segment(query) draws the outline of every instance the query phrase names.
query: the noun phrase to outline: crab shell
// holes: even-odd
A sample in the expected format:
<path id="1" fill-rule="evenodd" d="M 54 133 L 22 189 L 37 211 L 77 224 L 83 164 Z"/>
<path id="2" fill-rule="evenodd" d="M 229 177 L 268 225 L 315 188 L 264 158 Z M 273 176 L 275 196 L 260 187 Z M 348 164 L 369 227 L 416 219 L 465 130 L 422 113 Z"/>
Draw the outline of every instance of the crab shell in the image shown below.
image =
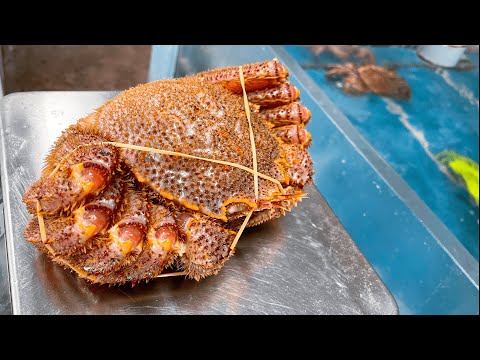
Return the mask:
<path id="1" fill-rule="evenodd" d="M 173 264 L 195 279 L 215 274 L 235 251 L 230 246 L 245 217 L 253 212 L 247 226 L 253 226 L 282 215 L 304 197 L 303 187 L 312 180 L 313 166 L 306 150 L 311 140 L 304 127 L 310 117 L 310 112 L 298 102 L 299 91 L 287 82 L 288 72 L 277 60 L 243 66 L 251 116 L 251 125 L 254 137 L 258 179 L 244 168 L 252 169 L 254 160 L 246 111 L 237 67 L 209 71 L 194 76 L 153 82 L 124 91 L 95 111 L 64 131 L 47 156 L 41 177 L 27 189 L 23 199 L 30 213 L 44 215 L 46 237 L 42 235 L 40 221 L 34 218 L 27 224 L 26 238 L 55 261 L 74 270 L 82 277 L 98 283 L 119 284 L 153 278 Z M 191 158 L 117 146 L 111 142 L 169 151 L 198 157 Z M 258 181 L 258 201 L 255 195 L 255 181 Z M 199 159 L 222 160 L 222 164 Z"/>

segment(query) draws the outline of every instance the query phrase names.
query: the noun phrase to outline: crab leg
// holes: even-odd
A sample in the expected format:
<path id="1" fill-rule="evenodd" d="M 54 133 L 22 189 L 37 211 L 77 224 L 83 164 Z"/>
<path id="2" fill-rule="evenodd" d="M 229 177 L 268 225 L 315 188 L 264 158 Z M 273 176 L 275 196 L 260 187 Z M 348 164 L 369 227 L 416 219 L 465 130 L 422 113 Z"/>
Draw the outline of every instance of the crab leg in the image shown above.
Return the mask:
<path id="1" fill-rule="evenodd" d="M 285 125 L 287 126 L 278 127 L 273 129 L 274 134 L 284 141 L 284 142 L 292 144 L 296 144 L 304 148 L 308 148 L 311 143 L 311 136 L 308 132 L 303 126 L 295 125 Z"/>
<path id="2" fill-rule="evenodd" d="M 144 279 L 148 280 L 154 278 L 173 262 L 177 255 L 182 255 L 184 251 L 185 245 L 178 236 L 178 229 L 174 218 L 168 209 L 161 205 L 154 205 L 150 210 L 150 224 L 146 236 L 146 240 L 141 253 L 133 264 L 127 267 L 105 276 L 98 276 L 97 281 L 104 283 L 111 283 L 122 284 L 126 282 L 132 282 L 132 285 Z"/>
<path id="3" fill-rule="evenodd" d="M 216 275 L 233 253 L 230 249 L 230 247 L 235 237 L 235 232 L 230 230 L 224 229 L 221 225 L 198 213 L 190 215 L 183 214 L 183 229 L 185 234 L 187 246 L 185 252 L 181 258 L 181 262 L 187 275 L 197 280 L 213 275 Z"/>
<path id="4" fill-rule="evenodd" d="M 270 108 L 288 104 L 298 99 L 300 95 L 300 91 L 294 86 L 288 83 L 283 84 L 270 88 L 255 91 L 247 93 L 247 97 L 250 102 L 258 105 L 262 108 Z"/>
<path id="5" fill-rule="evenodd" d="M 311 116 L 311 112 L 304 106 L 297 102 L 294 102 L 290 104 L 269 109 L 260 110 L 258 114 L 260 118 L 273 124 L 274 127 L 295 124 L 299 125 L 308 123 Z"/>
<path id="6" fill-rule="evenodd" d="M 118 270 L 120 267 L 129 265 L 136 259 L 142 250 L 143 242 L 146 235 L 148 216 L 148 205 L 146 197 L 144 193 L 137 191 L 132 191 L 126 194 L 122 206 L 124 210 L 120 220 L 107 231 L 108 235 L 98 238 L 99 246 L 89 251 L 85 254 L 78 255 L 69 260 L 72 265 L 90 274 L 106 274 L 110 272 Z"/>
<path id="7" fill-rule="evenodd" d="M 275 59 L 254 64 L 246 65 L 242 68 L 245 80 L 245 88 L 247 92 L 253 91 L 282 84 L 288 76 L 288 72 L 286 68 Z M 238 66 L 224 68 L 215 70 L 211 70 L 197 74 L 196 76 L 208 82 L 220 83 L 234 93 L 240 94 L 242 91 L 242 87 L 239 78 L 239 70 Z"/>
<path id="8" fill-rule="evenodd" d="M 107 227 L 111 220 L 117 203 L 121 194 L 122 188 L 119 178 L 116 178 L 101 194 L 92 201 L 77 209 L 68 217 L 49 217 L 45 219 L 45 224 L 47 240 L 56 255 L 65 255 L 83 247 L 96 235 L 103 231 Z M 28 241 L 34 244 L 43 251 L 46 250 L 43 246 L 37 218 L 32 218 L 27 225 L 25 232 L 25 236 Z"/>
<path id="9" fill-rule="evenodd" d="M 283 143 L 281 146 L 283 157 L 290 165 L 287 170 L 290 179 L 290 183 L 302 188 L 307 185 L 312 181 L 313 171 L 313 163 L 307 151 L 295 145 L 291 144 Z"/>

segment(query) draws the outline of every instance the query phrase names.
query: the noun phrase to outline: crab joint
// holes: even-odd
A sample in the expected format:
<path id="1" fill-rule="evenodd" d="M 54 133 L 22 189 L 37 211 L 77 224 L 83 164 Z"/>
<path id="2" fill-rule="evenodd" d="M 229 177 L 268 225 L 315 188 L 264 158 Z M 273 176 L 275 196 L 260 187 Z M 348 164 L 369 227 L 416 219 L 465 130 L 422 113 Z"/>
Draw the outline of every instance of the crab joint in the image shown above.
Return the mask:
<path id="1" fill-rule="evenodd" d="M 109 230 L 110 237 L 114 242 L 116 246 L 120 249 L 122 253 L 127 254 L 138 247 L 140 248 L 145 237 L 145 226 L 138 222 L 124 222 L 124 223 L 116 225 Z"/>
<path id="2" fill-rule="evenodd" d="M 311 142 L 311 136 L 304 127 L 296 125 L 288 125 L 280 127 L 274 129 L 275 134 L 279 137 L 284 141 L 288 143 L 301 145 L 305 147 L 309 146 Z"/>
<path id="3" fill-rule="evenodd" d="M 111 209 L 105 206 L 101 206 L 96 204 L 87 204 L 87 205 L 78 209 L 74 213 L 75 221 L 78 227 L 87 239 L 88 239 L 96 235 L 101 231 L 106 228 L 111 217 L 113 213 Z"/>
<path id="4" fill-rule="evenodd" d="M 177 236 L 176 230 L 169 225 L 165 226 L 159 226 L 155 228 L 151 228 L 148 233 L 147 238 L 153 252 L 158 253 L 169 253 L 176 244 Z"/>
<path id="5" fill-rule="evenodd" d="M 108 177 L 107 169 L 103 166 L 99 164 L 92 162 L 86 162 L 70 166 L 71 172 L 70 176 L 74 183 L 79 185 L 81 189 L 81 198 L 100 189 L 103 188 L 107 181 Z"/>
<path id="6" fill-rule="evenodd" d="M 259 116 L 260 118 L 273 124 L 274 127 L 293 124 L 307 124 L 311 117 L 311 111 L 301 104 L 297 102 L 292 103 L 287 105 L 281 106 L 271 109 L 267 109 L 259 111 Z"/>

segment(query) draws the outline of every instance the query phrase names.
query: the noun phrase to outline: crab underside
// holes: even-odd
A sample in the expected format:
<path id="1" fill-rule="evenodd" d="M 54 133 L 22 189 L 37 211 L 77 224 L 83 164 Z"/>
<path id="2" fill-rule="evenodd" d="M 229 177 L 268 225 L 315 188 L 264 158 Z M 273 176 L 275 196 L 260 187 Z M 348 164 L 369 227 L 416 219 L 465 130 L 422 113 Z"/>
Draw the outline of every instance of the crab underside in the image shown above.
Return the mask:
<path id="1" fill-rule="evenodd" d="M 120 284 L 149 280 L 167 272 L 177 271 L 197 280 L 217 273 L 235 251 L 235 243 L 244 226 L 254 226 L 285 214 L 305 196 L 303 189 L 312 180 L 313 166 L 307 150 L 311 140 L 305 126 L 311 114 L 300 102 L 298 89 L 289 83 L 287 71 L 276 59 L 255 64 L 211 70 L 189 77 L 152 82 L 124 91 L 91 114 L 65 130 L 55 143 L 47 156 L 40 178 L 26 190 L 23 200 L 32 216 L 25 230 L 26 239 L 55 262 L 75 271 L 79 276 L 95 283 Z M 244 74 L 248 109 L 244 102 L 240 74 Z M 255 153 L 250 137 L 253 133 Z M 246 115 L 250 109 L 250 124 Z"/>

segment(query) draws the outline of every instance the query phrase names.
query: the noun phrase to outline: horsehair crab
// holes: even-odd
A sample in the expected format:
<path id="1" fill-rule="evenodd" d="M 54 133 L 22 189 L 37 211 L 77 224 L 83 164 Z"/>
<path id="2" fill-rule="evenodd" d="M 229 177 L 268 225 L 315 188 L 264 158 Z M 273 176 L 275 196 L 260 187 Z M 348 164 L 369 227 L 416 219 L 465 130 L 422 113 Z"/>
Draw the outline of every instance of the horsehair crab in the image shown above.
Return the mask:
<path id="1" fill-rule="evenodd" d="M 358 66 L 352 63 L 346 63 L 344 64 L 336 64 L 328 65 L 326 75 L 327 79 L 335 79 L 342 78 L 342 87 L 344 92 L 348 94 L 358 95 L 370 92 L 379 95 L 392 97 L 398 99 L 409 100 L 411 96 L 411 91 L 406 81 L 397 75 L 392 71 L 380 66 L 372 64 Z"/>
<path id="2" fill-rule="evenodd" d="M 305 127 L 311 116 L 310 111 L 300 104 L 299 90 L 289 83 L 287 69 L 275 59 L 255 64 L 211 70 L 183 78 L 155 81 L 126 90 L 107 102 L 91 114 L 64 130 L 46 157 L 40 178 L 26 190 L 23 200 L 29 212 L 35 216 L 27 223 L 25 238 L 53 260 L 93 283 L 121 285 L 168 275 L 184 275 L 197 280 L 216 274 L 234 253 L 236 242 L 245 226 L 254 226 L 283 215 L 305 197 L 304 186 L 312 181 L 313 165 L 307 150 L 311 138 Z M 178 272 L 162 273 L 170 267 L 176 268 Z"/>

